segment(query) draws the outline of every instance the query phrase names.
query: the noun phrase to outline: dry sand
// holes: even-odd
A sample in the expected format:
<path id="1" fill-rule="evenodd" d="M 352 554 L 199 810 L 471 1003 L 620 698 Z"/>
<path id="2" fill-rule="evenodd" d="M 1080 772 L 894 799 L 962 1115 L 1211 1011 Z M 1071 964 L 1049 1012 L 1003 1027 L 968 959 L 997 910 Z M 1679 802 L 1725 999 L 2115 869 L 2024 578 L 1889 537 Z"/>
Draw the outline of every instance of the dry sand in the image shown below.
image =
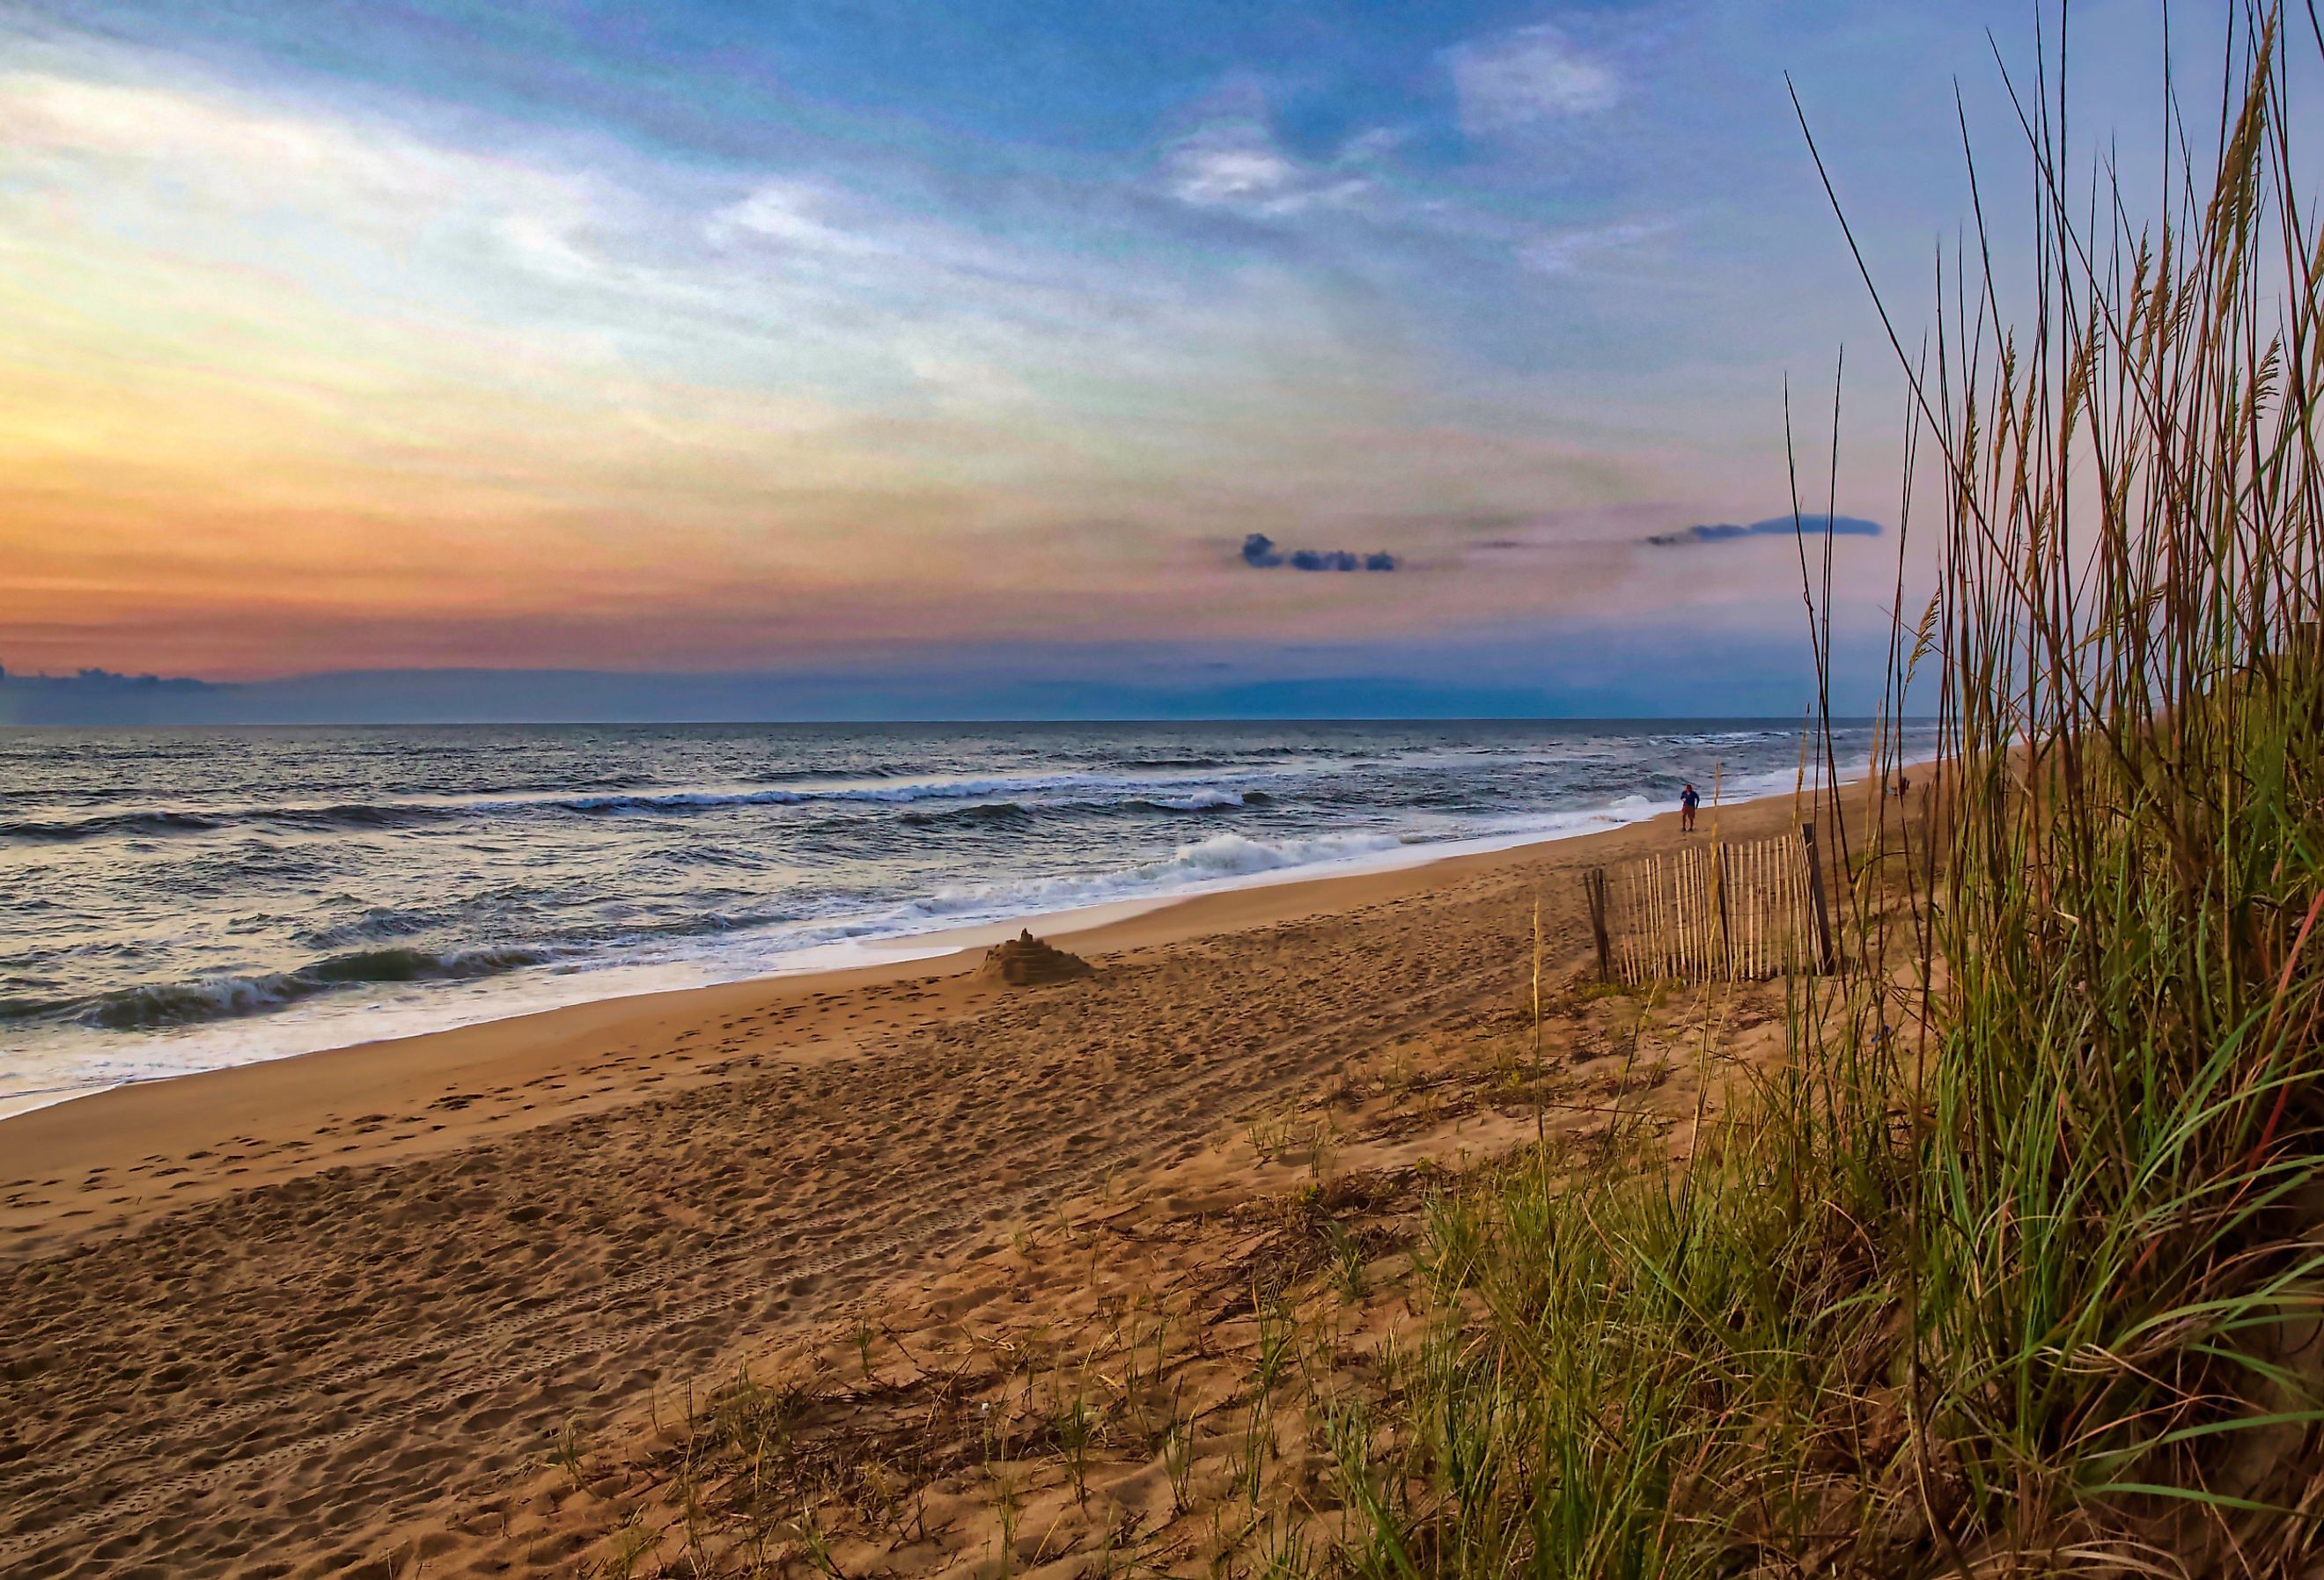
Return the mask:
<path id="1" fill-rule="evenodd" d="M 686 1397 L 771 1355 L 809 1354 L 877 1309 L 940 1351 L 984 1303 L 1063 1321 L 1081 1296 L 1036 1274 L 1028 1246 L 1048 1224 L 1138 1237 L 1186 1280 L 1236 1271 L 1249 1225 L 1286 1187 L 1262 1115 L 1323 1113 L 1349 1093 L 1350 1174 L 1381 1178 L 1516 1143 L 1535 1123 L 1480 1101 L 1419 1114 L 1366 1110 L 1355 1076 L 1383 1055 L 1505 1040 L 1526 991 L 1536 898 L 1554 973 L 1570 978 L 1589 947 L 1577 869 L 1680 839 L 1671 820 L 1407 870 L 1214 893 L 1071 936 L 1094 976 L 1020 988 L 976 971 L 983 952 L 621 1001 L 114 1091 L 0 1123 L 0 1574 L 32 1575 L 584 1574 L 653 1509 L 651 1466 Z M 975 1566 L 972 1523 L 891 1559 L 895 1573 Z M 1587 1013 L 1552 1029 L 1563 1077 L 1594 1091 Z M 1721 811 L 1721 833 L 1756 837 L 1791 821 L 1790 798 Z M 1683 1078 L 1657 1099 L 1689 1111 Z"/>

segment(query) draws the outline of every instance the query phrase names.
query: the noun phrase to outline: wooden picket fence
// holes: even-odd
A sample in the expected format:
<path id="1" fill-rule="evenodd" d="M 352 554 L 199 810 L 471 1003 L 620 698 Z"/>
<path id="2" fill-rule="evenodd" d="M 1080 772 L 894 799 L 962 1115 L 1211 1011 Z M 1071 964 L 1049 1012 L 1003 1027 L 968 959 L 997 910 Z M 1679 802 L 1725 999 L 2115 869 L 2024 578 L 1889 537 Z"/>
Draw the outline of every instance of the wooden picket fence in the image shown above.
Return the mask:
<path id="1" fill-rule="evenodd" d="M 1630 983 L 1666 980 L 1758 979 L 1785 973 L 1831 968 L 1833 961 L 1829 917 L 1812 824 L 1799 832 L 1752 842 L 1723 843 L 1708 840 L 1584 874 L 1602 975 Z"/>

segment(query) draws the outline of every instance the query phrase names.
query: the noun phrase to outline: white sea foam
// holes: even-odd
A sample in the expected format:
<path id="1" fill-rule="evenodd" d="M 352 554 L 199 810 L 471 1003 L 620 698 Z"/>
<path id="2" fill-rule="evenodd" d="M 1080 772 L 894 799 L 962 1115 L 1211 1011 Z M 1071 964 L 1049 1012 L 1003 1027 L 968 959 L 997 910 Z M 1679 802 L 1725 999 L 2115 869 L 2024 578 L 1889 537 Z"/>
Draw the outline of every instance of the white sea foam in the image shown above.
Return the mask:
<path id="1" fill-rule="evenodd" d="M 1195 811 L 1239 808 L 1247 805 L 1246 796 L 1238 792 L 1214 789 L 1203 789 L 1186 796 L 1159 799 L 1155 804 L 1175 810 Z"/>
<path id="2" fill-rule="evenodd" d="M 1220 781 L 1250 785 L 1304 772 L 1296 765 L 1275 763 L 1235 773 L 1164 769 L 1134 775 L 1086 772 L 973 776 L 930 776 L 881 782 L 844 781 L 761 786 L 722 786 L 666 790 L 616 790 L 512 796 L 416 796 L 353 803 L 287 800 L 280 803 L 112 809 L 97 815 L 30 816 L 0 821 L 0 843 L 59 844 L 108 837 L 148 839 L 224 833 L 252 827 L 327 834 L 388 829 L 451 820 L 565 813 L 612 816 L 818 804 L 890 806 L 1010 796 L 1075 798 L 1098 802 L 1144 799 L 1173 809 L 1194 810 L 1244 805 L 1244 791 L 1224 787 Z"/>

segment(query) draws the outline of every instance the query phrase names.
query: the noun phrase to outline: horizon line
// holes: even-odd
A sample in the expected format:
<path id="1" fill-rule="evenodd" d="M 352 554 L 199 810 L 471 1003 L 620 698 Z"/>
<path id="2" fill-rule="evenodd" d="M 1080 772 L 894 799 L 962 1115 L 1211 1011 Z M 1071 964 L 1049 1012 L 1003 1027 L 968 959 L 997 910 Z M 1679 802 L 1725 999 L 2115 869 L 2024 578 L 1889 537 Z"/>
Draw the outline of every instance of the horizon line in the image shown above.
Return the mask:
<path id="1" fill-rule="evenodd" d="M 1704 713 L 1608 715 L 1502 714 L 1446 715 L 1228 715 L 1174 716 L 929 716 L 921 717 L 765 719 L 746 717 L 554 719 L 445 719 L 252 722 L 187 722 L 138 724 L 0 722 L 0 730 L 164 730 L 470 729 L 632 727 L 742 727 L 833 729 L 968 725 L 1003 728 L 1031 725 L 1180 727 L 1204 725 L 1241 724 L 1277 725 L 1352 724 L 1401 724 L 1435 725 L 1467 724 L 1610 725 L 1759 724 L 1809 726 L 1815 721 L 1784 715 Z M 1834 725 L 1865 724 L 1887 715 L 1832 713 L 1825 721 Z M 1937 724 L 1937 716 L 1899 715 L 1889 722 L 1905 725 Z"/>

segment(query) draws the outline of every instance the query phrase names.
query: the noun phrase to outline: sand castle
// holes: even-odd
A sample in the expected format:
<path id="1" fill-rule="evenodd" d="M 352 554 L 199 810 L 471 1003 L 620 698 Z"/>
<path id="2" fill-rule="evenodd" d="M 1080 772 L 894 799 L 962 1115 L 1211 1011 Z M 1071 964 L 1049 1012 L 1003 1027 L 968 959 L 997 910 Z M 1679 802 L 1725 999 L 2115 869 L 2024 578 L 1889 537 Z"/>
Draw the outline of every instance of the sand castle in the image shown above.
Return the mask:
<path id="1" fill-rule="evenodd" d="M 1092 968 L 1082 957 L 1059 949 L 1023 929 L 1018 938 L 1006 941 L 988 950 L 982 969 L 982 975 L 998 977 L 1011 985 L 1029 985 L 1062 981 L 1092 975 Z"/>

